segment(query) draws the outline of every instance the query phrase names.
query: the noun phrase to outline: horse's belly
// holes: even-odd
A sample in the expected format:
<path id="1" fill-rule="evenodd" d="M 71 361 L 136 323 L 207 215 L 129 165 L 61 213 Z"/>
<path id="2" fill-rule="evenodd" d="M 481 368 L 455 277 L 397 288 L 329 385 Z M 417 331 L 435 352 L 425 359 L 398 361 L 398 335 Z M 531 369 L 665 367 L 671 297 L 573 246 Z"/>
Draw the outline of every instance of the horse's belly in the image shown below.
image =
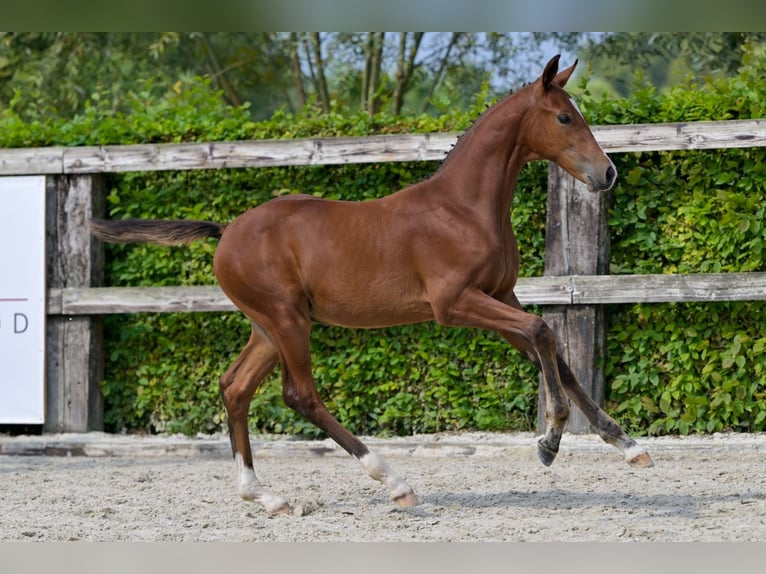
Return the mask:
<path id="1" fill-rule="evenodd" d="M 407 294 L 396 288 L 386 289 L 379 286 L 367 286 L 363 289 L 341 289 L 333 293 L 317 293 L 309 298 L 312 318 L 321 323 L 340 326 L 360 328 L 371 328 L 416 323 L 433 319 L 433 313 L 430 304 L 421 297 Z"/>

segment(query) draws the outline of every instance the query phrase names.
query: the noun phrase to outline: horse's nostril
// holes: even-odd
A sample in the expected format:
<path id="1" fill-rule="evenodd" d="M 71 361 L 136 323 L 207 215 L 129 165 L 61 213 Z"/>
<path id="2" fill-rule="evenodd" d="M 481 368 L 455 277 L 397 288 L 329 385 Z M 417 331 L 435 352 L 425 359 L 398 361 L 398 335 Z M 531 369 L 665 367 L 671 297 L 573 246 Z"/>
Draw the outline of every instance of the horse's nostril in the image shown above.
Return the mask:
<path id="1" fill-rule="evenodd" d="M 614 167 L 610 165 L 607 170 L 606 173 L 606 181 L 608 185 L 612 184 L 616 178 L 616 171 Z"/>

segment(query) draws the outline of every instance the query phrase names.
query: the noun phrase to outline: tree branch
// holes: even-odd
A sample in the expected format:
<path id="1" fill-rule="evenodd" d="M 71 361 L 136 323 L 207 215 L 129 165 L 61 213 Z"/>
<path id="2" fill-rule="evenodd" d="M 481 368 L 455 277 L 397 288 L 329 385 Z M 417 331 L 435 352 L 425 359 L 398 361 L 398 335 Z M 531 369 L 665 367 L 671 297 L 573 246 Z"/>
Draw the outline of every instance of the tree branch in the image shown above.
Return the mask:
<path id="1" fill-rule="evenodd" d="M 229 82 L 226 72 L 222 67 L 209 40 L 208 35 L 204 32 L 200 32 L 195 34 L 201 41 L 205 51 L 211 71 L 211 77 L 222 90 L 230 103 L 236 107 L 240 107 L 242 102 L 233 86 Z"/>

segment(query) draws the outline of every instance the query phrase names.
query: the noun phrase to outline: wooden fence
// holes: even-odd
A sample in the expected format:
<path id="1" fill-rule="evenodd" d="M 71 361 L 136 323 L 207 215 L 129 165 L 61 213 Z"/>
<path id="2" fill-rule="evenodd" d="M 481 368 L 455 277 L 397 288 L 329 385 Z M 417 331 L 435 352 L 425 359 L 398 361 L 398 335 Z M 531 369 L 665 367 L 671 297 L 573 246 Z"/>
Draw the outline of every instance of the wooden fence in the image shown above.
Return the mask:
<path id="1" fill-rule="evenodd" d="M 47 175 L 47 271 L 48 283 L 46 432 L 78 432 L 101 429 L 103 420 L 99 383 L 103 376 L 103 343 L 101 315 L 116 313 L 197 311 L 230 311 L 236 309 L 216 286 L 118 288 L 103 286 L 103 246 L 88 234 L 87 220 L 105 212 L 104 172 L 178 170 L 434 160 L 442 160 L 456 140 L 458 133 L 378 136 L 359 138 L 321 138 L 297 140 L 10 149 L 0 150 L 0 175 Z M 605 345 L 604 304 L 744 300 L 766 300 L 766 273 L 740 273 L 684 275 L 607 275 L 609 258 L 606 196 L 588 193 L 584 186 L 552 164 L 549 173 L 545 276 L 520 279 L 516 292 L 522 304 L 545 305 L 544 316 L 556 333 L 562 350 L 577 377 L 599 403 L 604 403 L 604 378 L 599 366 Z M 595 136 L 607 153 L 667 150 L 691 150 L 766 146 L 766 120 L 737 121 L 592 127 Z M 567 429 L 572 432 L 589 432 L 588 423 L 575 408 Z"/>

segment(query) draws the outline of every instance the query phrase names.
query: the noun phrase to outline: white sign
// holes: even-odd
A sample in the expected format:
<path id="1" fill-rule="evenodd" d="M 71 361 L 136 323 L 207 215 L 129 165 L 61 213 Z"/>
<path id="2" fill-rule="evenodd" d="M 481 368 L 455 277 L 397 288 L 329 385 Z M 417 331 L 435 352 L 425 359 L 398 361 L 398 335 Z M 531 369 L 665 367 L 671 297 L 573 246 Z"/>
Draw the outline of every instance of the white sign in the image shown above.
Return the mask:
<path id="1" fill-rule="evenodd" d="M 44 423 L 45 376 L 45 178 L 37 176 L 25 177 L 0 177 L 0 424 L 40 424 Z"/>

